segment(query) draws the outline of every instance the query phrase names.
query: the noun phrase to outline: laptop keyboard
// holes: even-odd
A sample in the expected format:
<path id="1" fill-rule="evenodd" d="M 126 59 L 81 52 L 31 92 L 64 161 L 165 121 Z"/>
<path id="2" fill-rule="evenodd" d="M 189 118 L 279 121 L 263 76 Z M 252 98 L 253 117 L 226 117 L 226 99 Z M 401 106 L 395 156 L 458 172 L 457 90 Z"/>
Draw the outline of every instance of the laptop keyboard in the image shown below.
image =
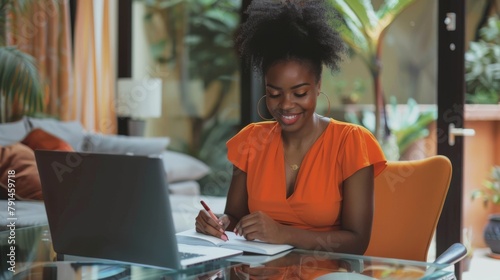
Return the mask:
<path id="1" fill-rule="evenodd" d="M 197 257 L 204 256 L 201 254 L 192 253 L 186 252 L 179 252 L 179 254 L 180 260 L 181 260 Z"/>

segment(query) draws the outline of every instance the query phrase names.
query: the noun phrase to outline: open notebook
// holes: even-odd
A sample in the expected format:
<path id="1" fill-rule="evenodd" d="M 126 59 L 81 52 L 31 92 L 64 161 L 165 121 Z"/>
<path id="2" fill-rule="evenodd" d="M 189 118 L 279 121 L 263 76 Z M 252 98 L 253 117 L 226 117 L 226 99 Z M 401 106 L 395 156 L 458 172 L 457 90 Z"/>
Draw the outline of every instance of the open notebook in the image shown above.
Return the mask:
<path id="1" fill-rule="evenodd" d="M 196 232 L 195 229 L 190 229 L 176 234 L 178 243 L 184 244 L 217 247 L 233 249 L 253 253 L 265 255 L 273 255 L 292 249 L 293 246 L 285 244 L 271 244 L 259 241 L 250 241 L 241 236 L 235 234 L 234 232 L 226 231 L 229 241 L 224 241 L 219 238 Z"/>
<path id="2" fill-rule="evenodd" d="M 177 269 L 184 268 L 227 257 L 242 254 L 243 251 L 219 248 L 201 248 L 177 243 L 164 168 L 161 159 L 143 156 L 117 155 L 36 150 L 35 153 L 54 250 L 60 255 L 101 260 L 111 260 Z"/>

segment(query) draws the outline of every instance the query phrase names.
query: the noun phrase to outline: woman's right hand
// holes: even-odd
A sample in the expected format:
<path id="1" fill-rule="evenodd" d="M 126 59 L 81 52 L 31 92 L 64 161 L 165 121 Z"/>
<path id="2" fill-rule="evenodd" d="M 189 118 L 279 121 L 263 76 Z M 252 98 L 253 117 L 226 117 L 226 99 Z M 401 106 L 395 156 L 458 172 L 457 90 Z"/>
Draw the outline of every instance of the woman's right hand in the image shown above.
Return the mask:
<path id="1" fill-rule="evenodd" d="M 228 216 L 224 214 L 218 218 L 218 223 L 213 219 L 206 210 L 200 210 L 198 215 L 196 219 L 195 225 L 196 231 L 204 234 L 214 236 L 226 241 L 227 241 L 227 237 L 224 232 L 229 225 L 230 224 L 230 220 Z"/>

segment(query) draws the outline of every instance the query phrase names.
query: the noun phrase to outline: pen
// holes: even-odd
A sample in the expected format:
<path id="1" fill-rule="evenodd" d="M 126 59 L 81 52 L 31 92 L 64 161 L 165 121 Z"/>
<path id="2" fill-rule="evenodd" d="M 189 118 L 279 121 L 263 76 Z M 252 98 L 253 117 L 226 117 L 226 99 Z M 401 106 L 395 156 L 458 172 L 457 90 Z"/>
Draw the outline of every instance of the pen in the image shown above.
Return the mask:
<path id="1" fill-rule="evenodd" d="M 209 214 L 213 220 L 219 224 L 219 220 L 211 210 L 206 203 L 202 200 L 200 202 L 204 208 Z M 225 241 L 229 240 L 229 239 L 225 232 L 221 229 L 221 231 L 226 238 L 227 240 Z"/>

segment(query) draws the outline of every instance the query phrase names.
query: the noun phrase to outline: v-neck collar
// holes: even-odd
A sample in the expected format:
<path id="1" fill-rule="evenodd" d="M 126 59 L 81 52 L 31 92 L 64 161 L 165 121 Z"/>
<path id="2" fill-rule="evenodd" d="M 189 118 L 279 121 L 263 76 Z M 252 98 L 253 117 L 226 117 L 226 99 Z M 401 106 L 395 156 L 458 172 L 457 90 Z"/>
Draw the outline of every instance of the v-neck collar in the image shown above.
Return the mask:
<path id="1" fill-rule="evenodd" d="M 311 150 L 317 145 L 324 136 L 326 131 L 328 130 L 333 120 L 330 118 L 327 125 L 318 137 L 312 144 L 309 149 L 305 154 L 300 167 L 297 173 L 295 180 L 293 192 L 287 197 L 286 171 L 287 165 L 284 158 L 284 149 L 283 140 L 281 136 L 282 131 L 280 126 L 278 132 L 279 150 L 281 154 L 279 155 L 281 159 L 281 166 L 280 166 L 282 177 L 282 184 L 281 189 L 284 193 L 284 198 L 285 196 L 286 201 L 290 201 L 293 197 L 297 190 L 299 180 L 302 172 L 304 163 L 306 163 L 309 161 L 307 159 L 309 155 Z"/>

